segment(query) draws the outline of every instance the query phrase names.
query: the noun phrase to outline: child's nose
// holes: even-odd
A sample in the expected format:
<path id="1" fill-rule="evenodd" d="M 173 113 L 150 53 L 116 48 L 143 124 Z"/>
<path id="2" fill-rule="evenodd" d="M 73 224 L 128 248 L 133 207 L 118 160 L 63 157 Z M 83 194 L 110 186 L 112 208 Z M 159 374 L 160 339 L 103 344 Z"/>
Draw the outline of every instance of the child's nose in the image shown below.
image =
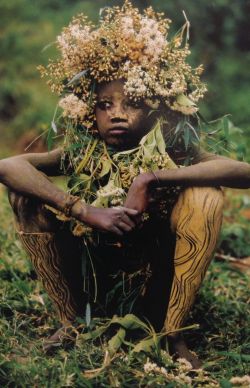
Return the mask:
<path id="1" fill-rule="evenodd" d="M 112 106 L 111 113 L 111 119 L 123 119 L 121 120 L 127 119 L 127 114 L 122 104 L 115 104 Z"/>

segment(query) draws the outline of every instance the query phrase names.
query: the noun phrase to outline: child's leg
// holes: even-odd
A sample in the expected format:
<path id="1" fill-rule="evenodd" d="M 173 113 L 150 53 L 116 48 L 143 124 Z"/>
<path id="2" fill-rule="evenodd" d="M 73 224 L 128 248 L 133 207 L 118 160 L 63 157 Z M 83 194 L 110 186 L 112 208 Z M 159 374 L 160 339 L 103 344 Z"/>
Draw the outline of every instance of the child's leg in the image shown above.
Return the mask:
<path id="1" fill-rule="evenodd" d="M 195 297 L 200 287 L 215 249 L 222 221 L 223 195 L 220 189 L 203 187 L 205 188 L 188 188 L 181 194 L 173 210 L 171 218 L 171 225 L 173 230 L 176 234 L 176 245 L 174 259 L 174 273 L 170 299 L 165 324 L 166 331 L 174 331 L 184 326 L 185 320 L 194 302 Z M 173 346 L 172 353 L 176 350 Z"/>
<path id="2" fill-rule="evenodd" d="M 62 223 L 55 219 L 54 215 L 50 212 L 40 203 L 33 199 L 29 199 L 15 193 L 10 193 L 10 202 L 15 214 L 17 227 L 19 235 L 25 249 L 31 260 L 37 274 L 41 280 L 46 291 L 57 309 L 60 321 L 64 324 L 71 322 L 81 313 L 84 306 L 82 286 L 80 255 L 78 241 L 68 232 L 62 230 Z"/>

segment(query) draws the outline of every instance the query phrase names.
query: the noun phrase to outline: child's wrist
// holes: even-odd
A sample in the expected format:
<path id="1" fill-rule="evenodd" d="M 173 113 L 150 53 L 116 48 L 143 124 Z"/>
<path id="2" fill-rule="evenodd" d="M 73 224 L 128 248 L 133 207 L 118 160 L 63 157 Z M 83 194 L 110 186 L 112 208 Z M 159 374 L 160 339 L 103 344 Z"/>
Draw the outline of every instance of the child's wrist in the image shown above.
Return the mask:
<path id="1" fill-rule="evenodd" d="M 83 222 L 86 220 L 87 216 L 87 211 L 88 205 L 87 205 L 82 201 L 80 197 L 79 198 L 76 202 L 75 202 L 71 208 L 70 215 L 70 216 Z"/>
<path id="2" fill-rule="evenodd" d="M 152 172 L 148 172 L 140 174 L 136 179 L 136 183 L 141 186 L 143 186 L 147 189 L 156 188 L 154 187 L 159 187 L 160 183 L 158 178 L 155 173 Z"/>
<path id="3" fill-rule="evenodd" d="M 161 185 L 160 180 L 156 173 L 157 172 L 151 171 L 151 176 L 153 176 L 153 181 L 151 183 L 151 187 L 155 188 L 156 187 L 160 187 Z"/>
<path id="4" fill-rule="evenodd" d="M 65 199 L 63 206 L 61 210 L 65 215 L 66 217 L 70 217 L 72 214 L 72 210 L 76 203 L 80 201 L 80 197 L 75 196 L 71 195 L 67 195 L 67 197 Z"/>

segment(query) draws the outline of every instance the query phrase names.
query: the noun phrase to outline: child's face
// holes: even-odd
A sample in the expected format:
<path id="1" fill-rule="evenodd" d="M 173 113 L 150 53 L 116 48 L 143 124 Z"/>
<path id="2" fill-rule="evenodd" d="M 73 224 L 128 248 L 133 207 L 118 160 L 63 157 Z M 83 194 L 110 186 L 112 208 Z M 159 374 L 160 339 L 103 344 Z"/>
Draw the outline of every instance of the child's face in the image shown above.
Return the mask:
<path id="1" fill-rule="evenodd" d="M 97 126 L 101 138 L 109 145 L 115 146 L 120 149 L 127 149 L 131 147 L 137 146 L 142 137 L 148 132 L 147 118 L 148 110 L 143 103 L 137 104 L 130 100 L 128 98 L 124 93 L 123 84 L 123 80 L 116 80 L 100 85 L 97 94 L 96 116 Z"/>

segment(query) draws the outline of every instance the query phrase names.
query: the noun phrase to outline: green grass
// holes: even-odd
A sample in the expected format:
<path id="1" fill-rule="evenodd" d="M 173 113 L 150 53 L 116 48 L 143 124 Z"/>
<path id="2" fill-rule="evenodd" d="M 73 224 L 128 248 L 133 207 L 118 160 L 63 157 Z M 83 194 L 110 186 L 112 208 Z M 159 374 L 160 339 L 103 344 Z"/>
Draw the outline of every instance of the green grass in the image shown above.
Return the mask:
<path id="1" fill-rule="evenodd" d="M 53 356 L 44 355 L 42 348 L 42 340 L 59 327 L 51 304 L 36 278 L 15 234 L 12 218 L 5 193 L 0 188 L 0 277 L 1 281 L 0 316 L 0 387 L 154 387 L 158 386 L 165 387 L 206 386 L 231 387 L 229 380 L 234 376 L 243 376 L 247 374 L 250 358 L 249 330 L 250 326 L 247 304 L 249 300 L 248 287 L 248 279 L 246 275 L 232 268 L 229 264 L 214 261 L 210 267 L 188 324 L 198 323 L 200 328 L 187 331 L 186 338 L 191 348 L 203 359 L 205 370 L 197 373 L 185 371 L 184 366 L 172 362 L 166 352 L 154 349 L 148 354 L 142 352 L 133 354 L 129 346 L 115 353 L 111 362 L 94 376 L 86 375 L 86 371 L 102 367 L 108 343 L 106 338 L 88 342 L 80 335 L 74 348 L 70 350 L 61 349 Z M 98 326 L 100 322 L 96 320 L 94 324 Z M 154 369 L 149 373 L 144 369 Z"/>

